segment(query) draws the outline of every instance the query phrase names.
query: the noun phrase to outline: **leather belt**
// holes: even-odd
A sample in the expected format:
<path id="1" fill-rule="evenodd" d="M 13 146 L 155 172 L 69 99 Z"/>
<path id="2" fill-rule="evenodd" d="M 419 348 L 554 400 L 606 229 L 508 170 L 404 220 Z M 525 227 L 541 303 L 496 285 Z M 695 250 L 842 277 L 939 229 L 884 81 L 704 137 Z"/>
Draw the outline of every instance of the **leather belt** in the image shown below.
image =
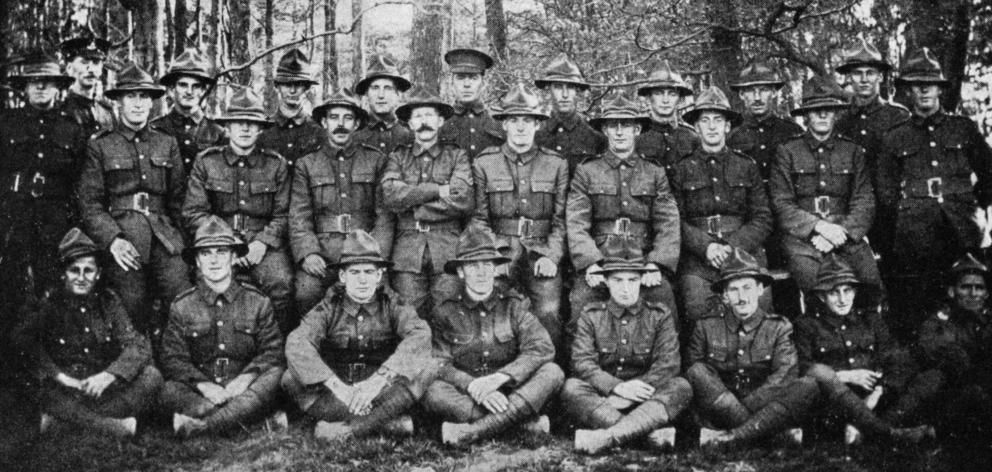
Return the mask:
<path id="1" fill-rule="evenodd" d="M 440 231 L 450 231 L 461 232 L 462 226 L 460 222 L 453 220 L 430 222 L 403 218 L 397 223 L 397 229 L 403 231 L 412 231 L 424 233 Z"/>
<path id="2" fill-rule="evenodd" d="M 943 202 L 943 196 L 951 194 L 968 194 L 974 191 L 970 177 L 952 177 L 948 178 L 936 177 L 926 179 L 914 179 L 901 182 L 901 192 L 902 198 L 930 198 L 935 199 L 939 202 Z"/>
<path id="3" fill-rule="evenodd" d="M 148 215 L 151 213 L 162 213 L 164 206 L 162 197 L 158 195 L 152 195 L 146 192 L 139 192 L 133 194 L 112 196 L 110 200 L 109 211 L 135 211 Z"/>
<path id="4" fill-rule="evenodd" d="M 261 231 L 267 226 L 270 220 L 265 218 L 255 217 L 239 213 L 225 216 L 224 219 L 232 228 L 235 231 L 243 233 L 249 231 Z"/>
<path id="5" fill-rule="evenodd" d="M 517 218 L 499 218 L 496 222 L 495 229 L 498 234 L 508 236 L 514 236 L 527 239 L 530 238 L 545 238 L 551 233 L 551 221 L 544 219 L 536 220 L 523 217 Z"/>
<path id="6" fill-rule="evenodd" d="M 743 221 L 740 217 L 732 215 L 722 215 L 718 214 L 704 217 L 694 217 L 688 219 L 688 223 L 693 226 L 700 228 L 705 229 L 708 234 L 718 237 L 723 237 L 726 233 L 730 233 L 738 230 L 743 225 Z"/>
<path id="7" fill-rule="evenodd" d="M 648 236 L 648 223 L 640 221 L 634 221 L 629 218 L 623 217 L 615 220 L 604 220 L 596 221 L 593 226 L 593 236 L 612 235 L 632 236 L 643 238 Z"/>
<path id="8" fill-rule="evenodd" d="M 214 360 L 212 364 L 211 372 L 216 384 L 222 384 L 227 378 L 228 372 L 228 368 L 231 363 L 229 358 L 223 357 Z"/>
<path id="9" fill-rule="evenodd" d="M 39 171 L 34 173 L 26 172 L 16 172 L 9 175 L 6 179 L 3 185 L 5 189 L 11 193 L 29 195 L 34 198 L 40 198 L 44 196 L 65 196 L 69 194 L 70 185 L 64 179 L 59 176 L 49 176 Z"/>
<path id="10" fill-rule="evenodd" d="M 353 384 L 364 380 L 377 370 L 378 366 L 368 364 L 368 363 L 359 362 L 357 363 L 337 363 L 331 364 L 332 370 L 345 382 L 349 384 Z"/>
<path id="11" fill-rule="evenodd" d="M 341 214 L 337 215 L 319 216 L 316 221 L 316 233 L 337 233 L 346 234 L 358 229 L 367 229 L 363 218 L 359 218 L 349 214 Z"/>

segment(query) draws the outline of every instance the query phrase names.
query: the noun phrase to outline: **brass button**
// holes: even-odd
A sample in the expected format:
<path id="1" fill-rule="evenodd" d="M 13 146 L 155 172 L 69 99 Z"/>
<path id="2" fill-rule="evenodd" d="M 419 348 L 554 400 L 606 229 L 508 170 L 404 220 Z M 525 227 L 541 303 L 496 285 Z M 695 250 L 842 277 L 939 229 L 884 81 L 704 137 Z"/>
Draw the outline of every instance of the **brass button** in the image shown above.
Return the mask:
<path id="1" fill-rule="evenodd" d="M 226 349 L 226 345 L 224 343 L 220 343 L 218 346 L 218 347 L 220 350 L 224 350 Z"/>

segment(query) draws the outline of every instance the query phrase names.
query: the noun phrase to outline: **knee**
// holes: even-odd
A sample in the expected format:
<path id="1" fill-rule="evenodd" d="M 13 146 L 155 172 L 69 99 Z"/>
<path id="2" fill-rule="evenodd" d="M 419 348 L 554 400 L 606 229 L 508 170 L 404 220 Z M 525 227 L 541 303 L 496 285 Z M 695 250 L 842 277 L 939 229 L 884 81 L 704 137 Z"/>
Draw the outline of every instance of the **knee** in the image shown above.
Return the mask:
<path id="1" fill-rule="evenodd" d="M 715 376 L 715 372 L 711 366 L 703 362 L 695 362 L 686 370 L 685 379 L 695 388 L 699 388 L 699 386 L 710 382 Z"/>
<path id="2" fill-rule="evenodd" d="M 792 388 L 797 398 L 804 404 L 811 404 L 817 400 L 820 391 L 818 381 L 811 377 L 805 376 L 799 378 L 794 381 Z"/>
<path id="3" fill-rule="evenodd" d="M 570 378 L 565 380 L 561 389 L 560 396 L 561 398 L 566 404 L 573 403 L 576 398 L 585 394 L 589 389 L 589 384 L 581 379 L 574 378 Z"/>
<path id="4" fill-rule="evenodd" d="M 143 368 L 136 380 L 140 384 L 149 389 L 156 390 L 161 389 L 164 381 L 163 377 L 159 370 L 152 365 L 148 365 Z"/>
<path id="5" fill-rule="evenodd" d="M 540 379 L 555 391 L 558 391 L 562 386 L 565 380 L 564 374 L 561 368 L 555 363 L 549 362 L 539 368 L 534 377 Z"/>

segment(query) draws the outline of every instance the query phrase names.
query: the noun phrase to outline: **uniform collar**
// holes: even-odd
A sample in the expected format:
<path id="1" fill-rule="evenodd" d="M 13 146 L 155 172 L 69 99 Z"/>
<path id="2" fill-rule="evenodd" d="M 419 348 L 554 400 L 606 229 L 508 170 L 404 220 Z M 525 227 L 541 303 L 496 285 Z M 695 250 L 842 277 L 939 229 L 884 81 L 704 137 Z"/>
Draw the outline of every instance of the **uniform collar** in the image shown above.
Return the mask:
<path id="1" fill-rule="evenodd" d="M 885 104 L 879 96 L 874 99 L 866 105 L 862 106 L 857 105 L 852 102 L 850 109 L 852 113 L 859 114 L 863 114 L 867 115 L 872 114 L 882 109 L 883 105 Z"/>
<path id="2" fill-rule="evenodd" d="M 644 305 L 643 299 L 639 298 L 637 302 L 632 306 L 626 307 L 621 306 L 611 299 L 607 303 L 607 311 L 615 318 L 619 319 L 628 316 L 637 316 L 643 311 Z"/>
<path id="3" fill-rule="evenodd" d="M 415 141 L 412 148 L 412 155 L 415 157 L 419 157 L 426 153 L 430 155 L 432 158 L 436 158 L 440 155 L 441 151 L 440 141 L 435 141 L 433 145 L 427 148 L 423 148 L 420 143 Z"/>
<path id="4" fill-rule="evenodd" d="M 322 148 L 325 155 L 331 158 L 335 158 L 342 154 L 346 159 L 354 156 L 358 148 L 357 142 L 352 138 L 344 147 L 340 147 L 328 141 Z"/>
<path id="5" fill-rule="evenodd" d="M 773 124 L 775 116 L 773 113 L 768 113 L 761 117 L 760 118 L 754 115 L 746 112 L 743 116 L 743 121 L 742 126 L 748 127 L 765 126 L 770 126 Z"/>
<path id="6" fill-rule="evenodd" d="M 717 152 L 713 153 L 705 151 L 701 146 L 697 148 L 697 151 L 692 154 L 692 156 L 702 161 L 708 161 L 712 159 L 716 161 L 721 162 L 728 156 L 732 153 L 728 146 L 724 146 L 724 148 Z"/>
<path id="7" fill-rule="evenodd" d="M 481 308 L 491 312 L 494 308 L 500 296 L 498 289 L 494 288 L 493 292 L 485 300 L 475 300 L 470 297 L 463 291 L 458 297 L 467 308 L 474 310 Z"/>
<path id="8" fill-rule="evenodd" d="M 816 317 L 832 327 L 837 328 L 843 325 L 856 325 L 861 324 L 866 314 L 855 308 L 846 316 L 840 316 L 835 314 L 825 307 L 818 307 L 816 310 Z"/>
<path id="9" fill-rule="evenodd" d="M 734 331 L 742 330 L 749 333 L 755 330 L 759 326 L 766 316 L 764 310 L 759 307 L 756 312 L 745 320 L 741 321 L 733 312 L 732 307 L 727 307 L 727 312 L 724 318 L 727 327 Z"/>
<path id="10" fill-rule="evenodd" d="M 399 122 L 393 114 L 389 114 L 386 120 L 383 120 L 381 116 L 373 113 L 369 113 L 369 122 L 368 129 L 380 131 L 390 130 Z"/>
<path id="11" fill-rule="evenodd" d="M 480 100 L 476 100 L 469 103 L 464 104 L 460 102 L 456 102 L 453 106 L 455 114 L 459 115 L 463 115 L 470 111 L 475 114 L 482 114 L 486 110 L 484 103 Z"/>
<path id="12" fill-rule="evenodd" d="M 545 126 L 549 129 L 560 127 L 569 131 L 573 130 L 584 120 L 578 112 L 565 113 L 553 112 L 550 119 Z"/>
<path id="13" fill-rule="evenodd" d="M 66 96 L 65 101 L 75 101 L 85 103 L 92 103 L 96 101 L 93 98 L 83 95 L 75 91 L 70 88 Z"/>
<path id="14" fill-rule="evenodd" d="M 247 167 L 252 168 L 258 165 L 262 156 L 258 146 L 256 146 L 248 156 L 241 156 L 233 152 L 230 146 L 224 148 L 224 157 L 229 166 L 234 166 L 243 159 Z"/>
<path id="15" fill-rule="evenodd" d="M 123 136 L 127 140 L 131 140 L 144 137 L 148 132 L 149 128 L 147 123 L 143 127 L 136 131 L 121 122 L 119 122 L 116 127 L 116 132 Z"/>
<path id="16" fill-rule="evenodd" d="M 920 126 L 937 125 L 941 125 L 947 116 L 942 108 L 934 114 L 928 117 L 923 117 L 915 113 L 913 113 L 911 120 L 915 125 Z"/>
<path id="17" fill-rule="evenodd" d="M 378 290 L 370 301 L 366 303 L 358 303 L 345 293 L 342 293 L 342 308 L 344 313 L 349 316 L 354 317 L 358 316 L 363 311 L 370 316 L 374 316 L 379 313 L 380 305 L 380 300 L 379 293 Z"/>
<path id="18" fill-rule="evenodd" d="M 820 141 L 814 137 L 808 130 L 803 136 L 803 137 L 810 149 L 815 150 L 822 148 L 832 151 L 836 144 L 836 132 L 831 133 L 830 137 L 824 141 Z"/>
<path id="19" fill-rule="evenodd" d="M 622 162 L 630 166 L 634 166 L 636 161 L 640 156 L 636 152 L 631 154 L 627 158 L 623 159 L 619 157 L 610 150 L 606 150 L 603 154 L 603 160 L 612 168 L 617 168 Z"/>
<path id="20" fill-rule="evenodd" d="M 504 155 L 512 160 L 516 161 L 518 160 L 526 164 L 530 162 L 537 154 L 538 150 L 536 142 L 528 151 L 519 154 L 514 151 L 506 144 L 501 145 L 501 149 Z"/>
<path id="21" fill-rule="evenodd" d="M 292 118 L 287 117 L 282 113 L 282 109 L 279 108 L 273 118 L 273 120 L 279 128 L 285 128 L 292 124 L 298 126 L 302 125 L 310 119 L 306 114 L 302 112 L 302 111 Z"/>
<path id="22" fill-rule="evenodd" d="M 226 291 L 222 293 L 218 293 L 206 285 L 206 283 L 202 281 L 198 282 L 197 289 L 204 302 L 205 302 L 209 305 L 216 305 L 220 301 L 231 303 L 235 301 L 243 290 L 240 284 L 236 280 L 232 280 Z"/>
<path id="23" fill-rule="evenodd" d="M 202 109 L 198 115 L 191 115 L 183 113 L 179 108 L 174 106 L 170 111 L 167 116 L 172 120 L 181 124 L 184 123 L 191 122 L 194 124 L 198 124 L 204 120 L 205 116 Z"/>

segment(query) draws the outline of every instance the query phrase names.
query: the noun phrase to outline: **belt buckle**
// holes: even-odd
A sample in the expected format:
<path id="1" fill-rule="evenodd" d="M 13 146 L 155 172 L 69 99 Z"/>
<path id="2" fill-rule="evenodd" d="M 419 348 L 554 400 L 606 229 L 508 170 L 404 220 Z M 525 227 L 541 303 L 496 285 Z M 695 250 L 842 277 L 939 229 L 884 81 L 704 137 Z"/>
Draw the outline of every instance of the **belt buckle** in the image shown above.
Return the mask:
<path id="1" fill-rule="evenodd" d="M 814 212 L 824 219 L 828 218 L 831 215 L 830 208 L 831 197 L 827 196 L 817 196 L 814 200 Z"/>
<path id="2" fill-rule="evenodd" d="M 358 381 L 357 379 L 361 378 L 362 374 L 363 374 L 366 367 L 366 363 L 349 363 L 348 366 L 348 371 L 349 383 L 353 383 Z"/>
<path id="3" fill-rule="evenodd" d="M 138 192 L 132 196 L 132 209 L 140 212 L 146 215 L 146 216 L 150 214 L 149 207 L 149 194 L 146 192 Z"/>
<path id="4" fill-rule="evenodd" d="M 619 218 L 615 221 L 614 234 L 617 235 L 630 235 L 630 226 L 631 222 L 630 218 L 622 217 L 624 218 Z"/>
<path id="5" fill-rule="evenodd" d="M 425 224 L 423 223 L 419 220 L 415 220 L 415 228 L 418 232 L 425 233 L 430 232 L 431 228 L 429 224 Z"/>
<path id="6" fill-rule="evenodd" d="M 517 237 L 525 238 L 530 236 L 533 225 L 534 220 L 523 217 L 518 218 Z"/>
<path id="7" fill-rule="evenodd" d="M 45 176 L 40 172 L 36 172 L 31 181 L 31 195 L 36 198 L 43 195 L 43 187 L 47 180 Z"/>
<path id="8" fill-rule="evenodd" d="M 714 215 L 706 217 L 706 221 L 707 233 L 715 236 L 719 238 L 722 237 L 721 222 L 722 224 L 722 215 Z"/>
<path id="9" fill-rule="evenodd" d="M 213 373 L 215 380 L 218 384 L 222 382 L 226 379 L 227 368 L 230 362 L 230 359 L 225 357 L 215 359 L 213 367 Z"/>
<path id="10" fill-rule="evenodd" d="M 349 233 L 351 230 L 351 214 L 341 214 L 336 216 L 336 222 L 341 232 L 345 233 Z"/>
<path id="11" fill-rule="evenodd" d="M 928 196 L 932 198 L 936 198 L 939 202 L 943 203 L 942 186 L 942 177 L 935 177 L 933 178 L 927 179 L 927 186 Z"/>

